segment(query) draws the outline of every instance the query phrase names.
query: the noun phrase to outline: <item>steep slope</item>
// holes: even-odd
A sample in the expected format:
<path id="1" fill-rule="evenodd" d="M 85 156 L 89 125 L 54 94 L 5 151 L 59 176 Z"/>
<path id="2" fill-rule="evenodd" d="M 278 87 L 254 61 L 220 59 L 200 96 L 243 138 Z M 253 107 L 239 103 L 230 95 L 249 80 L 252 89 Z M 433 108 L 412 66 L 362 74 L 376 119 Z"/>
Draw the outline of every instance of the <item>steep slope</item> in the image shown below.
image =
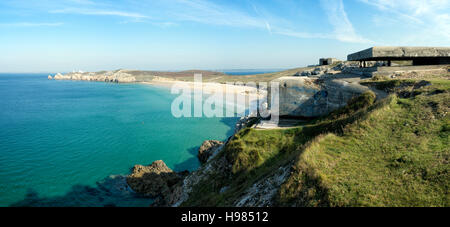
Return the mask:
<path id="1" fill-rule="evenodd" d="M 326 117 L 308 122 L 297 128 L 270 130 L 243 129 L 228 142 L 219 154 L 199 170 L 201 177 L 190 187 L 188 195 L 182 202 L 182 206 L 449 206 L 448 188 L 450 183 L 448 160 L 450 156 L 449 143 L 449 124 L 450 82 L 446 79 L 429 82 L 408 80 L 368 81 L 366 85 L 373 86 L 391 93 L 389 97 L 376 101 L 373 93 L 368 92 L 353 100 L 345 107 L 332 113 Z"/>

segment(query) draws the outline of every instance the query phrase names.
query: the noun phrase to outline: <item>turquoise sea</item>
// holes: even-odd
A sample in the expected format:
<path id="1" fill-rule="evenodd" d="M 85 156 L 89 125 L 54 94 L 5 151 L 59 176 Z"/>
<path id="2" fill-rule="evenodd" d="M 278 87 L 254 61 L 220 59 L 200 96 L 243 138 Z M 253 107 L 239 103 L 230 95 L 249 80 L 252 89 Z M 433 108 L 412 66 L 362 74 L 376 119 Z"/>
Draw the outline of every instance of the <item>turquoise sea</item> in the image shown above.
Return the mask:
<path id="1" fill-rule="evenodd" d="M 196 157 L 198 148 L 204 140 L 212 139 L 225 140 L 234 131 L 235 118 L 174 118 L 170 112 L 172 100 L 176 97 L 166 88 L 137 84 L 120 84 L 93 82 L 47 80 L 47 74 L 0 74 L 0 206 L 149 206 L 151 200 L 140 197 L 128 189 L 123 178 L 135 164 L 149 165 L 156 160 L 164 160 L 169 167 L 177 171 L 194 170 L 200 166 Z"/>

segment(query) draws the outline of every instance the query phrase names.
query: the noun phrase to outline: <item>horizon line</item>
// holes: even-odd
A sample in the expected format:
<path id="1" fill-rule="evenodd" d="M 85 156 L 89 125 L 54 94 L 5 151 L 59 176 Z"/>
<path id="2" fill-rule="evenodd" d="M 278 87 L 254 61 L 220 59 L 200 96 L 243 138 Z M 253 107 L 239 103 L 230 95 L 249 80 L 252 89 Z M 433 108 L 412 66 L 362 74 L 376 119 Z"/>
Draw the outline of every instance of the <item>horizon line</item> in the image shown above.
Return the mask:
<path id="1" fill-rule="evenodd" d="M 88 71 L 80 70 L 83 72 L 91 72 L 112 71 L 122 70 L 135 71 L 143 71 L 164 72 L 173 72 L 194 71 L 196 70 L 201 71 L 222 72 L 232 72 L 237 71 L 235 72 L 244 71 L 280 71 L 298 68 L 307 67 L 309 66 L 296 66 L 295 67 L 291 67 L 269 68 L 246 68 L 238 69 L 240 68 L 228 69 L 192 69 L 170 70 L 162 70 L 140 69 L 125 69 L 125 68 L 110 70 L 106 70 Z M 78 72 L 75 70 L 71 70 L 73 71 L 58 71 L 60 72 L 52 71 L 54 72 L 48 71 L 24 71 L 4 72 L 0 71 L 0 74 L 18 74 L 22 73 L 35 74 L 47 73 L 52 74 L 61 73 L 65 73 Z"/>

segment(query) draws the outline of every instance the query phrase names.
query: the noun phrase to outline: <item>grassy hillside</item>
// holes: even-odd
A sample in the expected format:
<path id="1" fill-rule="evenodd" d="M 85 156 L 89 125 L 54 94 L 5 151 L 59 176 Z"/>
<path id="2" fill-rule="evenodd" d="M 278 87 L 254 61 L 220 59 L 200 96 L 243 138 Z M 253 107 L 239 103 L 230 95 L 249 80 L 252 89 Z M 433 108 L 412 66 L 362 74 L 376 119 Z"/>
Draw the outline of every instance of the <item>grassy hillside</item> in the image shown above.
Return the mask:
<path id="1" fill-rule="evenodd" d="M 450 118 L 448 114 L 450 99 L 450 81 L 445 79 L 431 81 L 431 85 L 423 81 L 402 81 L 396 80 L 368 81 L 367 84 L 392 93 L 388 98 L 375 102 L 373 93 L 366 93 L 350 102 L 348 106 L 332 113 L 327 117 L 309 122 L 300 127 L 283 130 L 266 130 L 244 129 L 226 146 L 220 157 L 225 157 L 230 165 L 229 172 L 221 172 L 197 185 L 185 206 L 230 206 L 238 200 L 247 189 L 257 181 L 266 177 L 282 166 L 291 166 L 291 173 L 274 198 L 274 203 L 281 206 L 449 206 L 450 202 L 448 193 L 450 184 L 449 167 L 450 150 L 449 145 Z M 221 187 L 229 187 L 227 191 L 220 193 Z"/>
<path id="2" fill-rule="evenodd" d="M 252 82 L 269 82 L 280 77 L 287 76 L 291 76 L 295 74 L 300 71 L 313 69 L 315 67 L 306 67 L 304 68 L 299 68 L 291 69 L 279 72 L 268 73 L 264 74 L 250 75 L 237 76 L 229 75 L 219 72 L 200 70 L 193 70 L 177 72 L 169 72 L 147 71 L 142 71 L 126 70 L 126 73 L 133 75 L 137 81 L 142 82 L 148 82 L 152 81 L 156 77 L 161 77 L 175 80 L 184 81 L 194 81 L 194 74 L 202 74 L 202 78 L 204 82 L 228 83 L 243 82 L 241 83 Z M 105 73 L 104 71 L 102 72 L 97 72 L 97 74 Z"/>

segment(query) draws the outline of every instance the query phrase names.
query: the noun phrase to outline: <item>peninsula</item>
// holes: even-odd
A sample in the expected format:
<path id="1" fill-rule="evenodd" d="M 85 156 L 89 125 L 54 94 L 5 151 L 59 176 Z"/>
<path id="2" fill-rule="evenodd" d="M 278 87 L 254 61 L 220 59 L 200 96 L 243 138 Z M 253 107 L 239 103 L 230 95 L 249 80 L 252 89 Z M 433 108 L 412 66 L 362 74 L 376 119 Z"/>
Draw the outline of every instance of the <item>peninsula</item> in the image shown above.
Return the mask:
<path id="1" fill-rule="evenodd" d="M 210 71 L 160 72 L 122 70 L 92 73 L 72 73 L 54 76 L 55 80 L 81 80 L 126 83 L 146 83 L 154 85 L 165 85 L 181 81 L 192 84 L 193 73 L 202 73 L 207 86 L 216 86 L 227 82 L 266 81 L 277 81 L 280 85 L 280 122 L 275 125 L 257 116 L 243 117 L 236 125 L 235 134 L 225 141 L 205 141 L 198 152 L 202 166 L 194 172 L 175 172 L 166 166 L 163 161 L 156 161 L 150 166 L 136 165 L 126 181 L 135 191 L 156 199 L 152 206 L 316 206 L 449 206 L 448 188 L 450 184 L 449 170 L 450 104 L 450 70 L 448 48 L 441 48 L 437 61 L 430 55 L 419 60 L 407 54 L 418 49 L 390 48 L 372 48 L 373 53 L 382 54 L 382 50 L 390 50 L 391 55 L 373 58 L 365 52 L 349 55 L 349 62 L 330 58 L 321 59 L 319 65 L 259 75 L 232 76 Z M 392 50 L 401 50 L 392 57 Z"/>

